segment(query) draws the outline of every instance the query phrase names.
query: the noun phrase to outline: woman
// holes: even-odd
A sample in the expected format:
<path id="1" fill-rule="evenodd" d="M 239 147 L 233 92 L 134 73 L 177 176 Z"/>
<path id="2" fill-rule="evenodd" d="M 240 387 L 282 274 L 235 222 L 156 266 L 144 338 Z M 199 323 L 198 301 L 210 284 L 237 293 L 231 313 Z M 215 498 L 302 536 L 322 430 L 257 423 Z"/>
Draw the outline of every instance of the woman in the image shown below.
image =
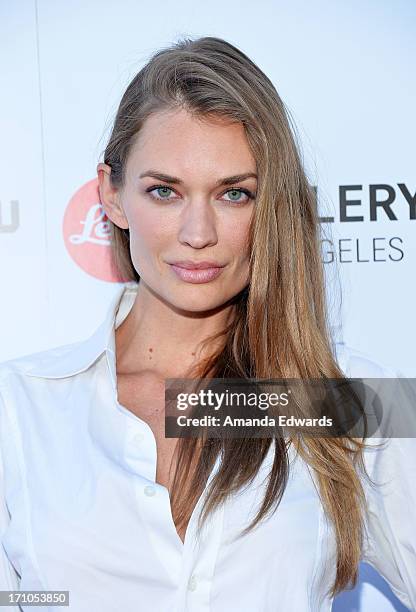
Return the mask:
<path id="1" fill-rule="evenodd" d="M 383 447 L 351 437 L 257 438 L 236 439 L 168 438 L 164 436 L 164 394 L 166 378 L 306 378 L 381 377 L 390 374 L 360 354 L 333 344 L 328 328 L 315 199 L 304 173 L 284 105 L 270 81 L 242 51 L 221 39 L 208 37 L 180 42 L 155 54 L 129 85 L 122 98 L 98 174 L 101 203 L 111 223 L 116 268 L 126 282 L 116 294 L 104 322 L 88 340 L 10 361 L 1 370 L 2 516 L 2 589 L 68 590 L 71 611 L 285 611 L 330 610 L 334 595 L 355 584 L 359 559 L 367 560 L 381 572 L 401 601 L 413 610 L 416 606 L 416 567 L 414 519 L 402 504 L 416 497 L 404 480 L 415 448 L 412 439 L 393 439 Z M 375 489 L 368 477 L 382 480 L 391 475 L 395 486 Z"/>

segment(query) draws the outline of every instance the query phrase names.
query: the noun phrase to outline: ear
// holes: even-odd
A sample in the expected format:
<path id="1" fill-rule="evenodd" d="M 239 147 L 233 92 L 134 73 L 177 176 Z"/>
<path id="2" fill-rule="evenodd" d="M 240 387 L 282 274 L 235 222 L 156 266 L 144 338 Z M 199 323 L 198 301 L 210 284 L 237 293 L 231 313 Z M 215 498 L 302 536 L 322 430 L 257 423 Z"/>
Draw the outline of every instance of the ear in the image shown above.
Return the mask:
<path id="1" fill-rule="evenodd" d="M 111 172 L 111 168 L 108 164 L 102 163 L 98 163 L 97 168 L 98 184 L 101 204 L 107 216 L 114 224 L 123 229 L 128 229 L 129 225 L 123 209 L 120 203 L 119 190 L 112 186 L 110 179 Z"/>

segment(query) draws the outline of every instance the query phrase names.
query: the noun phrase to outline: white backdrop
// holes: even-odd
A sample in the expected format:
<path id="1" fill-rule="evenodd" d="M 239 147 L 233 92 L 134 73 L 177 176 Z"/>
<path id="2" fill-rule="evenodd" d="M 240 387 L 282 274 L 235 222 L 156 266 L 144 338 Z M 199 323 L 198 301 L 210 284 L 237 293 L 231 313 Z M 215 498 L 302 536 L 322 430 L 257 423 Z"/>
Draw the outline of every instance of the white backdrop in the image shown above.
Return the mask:
<path id="1" fill-rule="evenodd" d="M 219 36 L 238 46 L 256 62 L 273 81 L 297 125 L 309 178 L 317 186 L 321 216 L 334 218 L 321 226 L 326 236 L 330 232 L 331 242 L 323 242 L 323 256 L 328 274 L 332 320 L 340 339 L 408 376 L 416 376 L 415 275 L 416 254 L 415 97 L 416 4 L 413 0 L 371 1 L 249 0 L 179 0 L 175 2 L 76 0 L 62 3 L 51 0 L 0 0 L 0 111 L 1 133 L 0 160 L 0 285 L 2 289 L 0 361 L 88 337 L 101 321 L 116 285 L 107 273 L 108 229 L 97 208 L 95 172 L 117 105 L 128 82 L 156 49 L 174 42 L 179 36 Z M 404 609 L 378 575 L 362 563 L 360 586 L 336 598 L 335 611 L 387 612 Z M 342 308 L 339 313 L 336 298 L 337 277 L 342 291 Z"/>

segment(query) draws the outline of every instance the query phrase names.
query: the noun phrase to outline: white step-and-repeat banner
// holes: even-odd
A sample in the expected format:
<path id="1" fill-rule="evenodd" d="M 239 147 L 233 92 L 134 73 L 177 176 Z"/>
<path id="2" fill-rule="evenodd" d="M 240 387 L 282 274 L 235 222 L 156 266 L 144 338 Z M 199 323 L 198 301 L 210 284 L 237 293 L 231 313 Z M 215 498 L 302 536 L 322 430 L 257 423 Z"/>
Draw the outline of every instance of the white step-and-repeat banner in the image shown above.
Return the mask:
<path id="1" fill-rule="evenodd" d="M 185 36 L 219 36 L 240 47 L 270 76 L 297 126 L 308 176 L 316 187 L 325 237 L 321 247 L 328 281 L 331 320 L 338 338 L 407 376 L 415 376 L 416 248 L 415 97 L 416 1 L 340 1 L 279 0 L 141 1 L 73 0 L 64 3 L 51 0 L 1 1 L 0 6 L 0 112 L 1 132 L 0 163 L 1 361 L 88 337 L 100 323 L 117 284 L 108 272 L 110 246 L 107 225 L 98 201 L 96 171 L 120 97 L 129 81 L 155 50 Z M 404 610 L 380 576 L 362 563 L 359 587 L 336 598 L 335 611 L 385 612 Z"/>

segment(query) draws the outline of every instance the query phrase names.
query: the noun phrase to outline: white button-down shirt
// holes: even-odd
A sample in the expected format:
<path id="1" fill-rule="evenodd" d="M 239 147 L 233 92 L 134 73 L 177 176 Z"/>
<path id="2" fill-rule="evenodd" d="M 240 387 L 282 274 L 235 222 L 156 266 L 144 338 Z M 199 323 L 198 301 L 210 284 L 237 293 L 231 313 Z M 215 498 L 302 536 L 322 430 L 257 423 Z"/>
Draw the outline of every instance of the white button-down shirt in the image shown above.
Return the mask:
<path id="1" fill-rule="evenodd" d="M 156 441 L 148 424 L 117 402 L 117 388 L 114 331 L 131 310 L 138 286 L 132 282 L 118 287 L 104 321 L 89 339 L 3 362 L 0 367 L 0 590 L 69 590 L 69 609 L 74 612 L 131 612 L 155 610 L 159 612 L 299 612 L 331 610 L 332 599 L 324 594 L 335 577 L 335 535 L 321 505 L 314 473 L 290 447 L 290 478 L 277 511 L 245 537 L 235 538 L 254 516 L 265 491 L 265 480 L 273 459 L 272 446 L 253 484 L 238 493 L 212 515 L 200 534 L 196 531 L 196 520 L 203 498 L 195 506 L 183 544 L 173 522 L 168 489 L 156 482 Z M 367 469 L 373 478 L 387 482 L 378 493 L 366 486 L 369 508 L 363 559 L 373 565 L 385 578 L 400 600 L 412 610 L 416 609 L 416 462 L 415 439 L 390 439 L 387 448 L 366 450 Z M 340 344 L 336 346 L 338 362 L 349 377 L 384 377 L 392 374 L 357 351 Z"/>

